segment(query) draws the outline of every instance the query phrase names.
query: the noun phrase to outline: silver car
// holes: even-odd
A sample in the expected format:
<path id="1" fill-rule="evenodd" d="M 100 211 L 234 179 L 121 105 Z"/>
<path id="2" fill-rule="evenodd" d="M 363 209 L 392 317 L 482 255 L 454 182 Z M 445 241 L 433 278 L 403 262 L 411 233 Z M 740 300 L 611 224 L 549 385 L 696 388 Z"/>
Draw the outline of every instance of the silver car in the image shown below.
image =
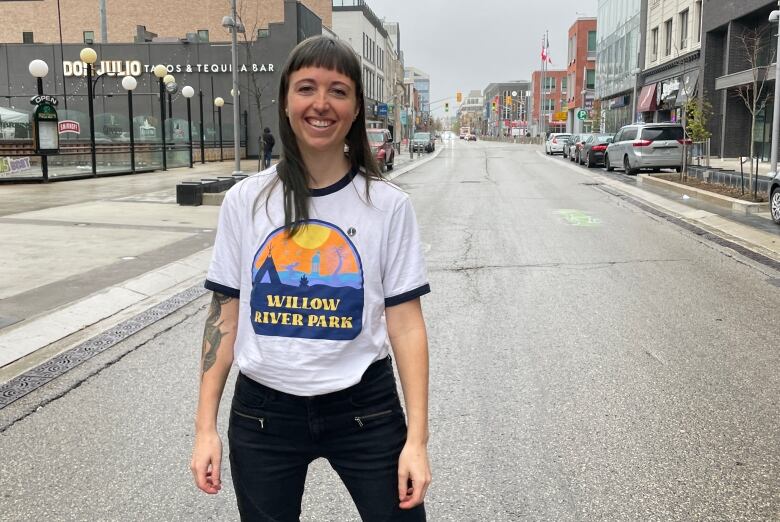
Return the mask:
<path id="1" fill-rule="evenodd" d="M 571 134 L 567 133 L 551 133 L 547 139 L 544 145 L 545 154 L 552 155 L 559 153 L 563 153 L 564 146 L 569 142 L 567 141 L 571 138 Z"/>
<path id="2" fill-rule="evenodd" d="M 623 168 L 626 174 L 635 174 L 641 169 L 673 168 L 680 172 L 682 164 L 683 143 L 691 144 L 685 137 L 684 129 L 680 124 L 672 123 L 665 123 L 649 124 L 634 124 L 622 127 L 606 150 L 605 160 L 605 167 L 607 171 L 611 171 L 615 168 Z"/>
<path id="3" fill-rule="evenodd" d="M 780 225 L 780 173 L 775 173 L 769 184 L 768 194 L 770 202 L 770 211 L 772 219 L 776 224 Z"/>

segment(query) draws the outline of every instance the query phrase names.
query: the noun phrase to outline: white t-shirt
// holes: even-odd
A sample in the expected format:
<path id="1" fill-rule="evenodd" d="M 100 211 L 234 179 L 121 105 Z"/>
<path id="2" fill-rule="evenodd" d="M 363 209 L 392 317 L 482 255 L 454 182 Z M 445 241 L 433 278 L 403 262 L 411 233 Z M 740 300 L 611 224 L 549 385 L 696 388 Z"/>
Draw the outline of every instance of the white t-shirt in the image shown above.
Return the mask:
<path id="1" fill-rule="evenodd" d="M 275 166 L 238 183 L 226 193 L 221 209 L 212 260 L 207 275 L 206 288 L 239 299 L 238 331 L 234 347 L 234 359 L 243 374 L 273 389 L 300 396 L 318 395 L 340 390 L 356 384 L 371 363 L 387 356 L 390 348 L 384 314 L 385 308 L 416 298 L 430 292 L 415 214 L 407 194 L 387 181 L 370 182 L 370 203 L 365 198 L 365 177 L 351 173 L 330 187 L 313 190 L 310 200 L 310 219 L 306 227 L 290 240 L 284 228 L 283 195 L 281 181 L 276 183 L 267 204 L 265 187 L 277 180 Z"/>

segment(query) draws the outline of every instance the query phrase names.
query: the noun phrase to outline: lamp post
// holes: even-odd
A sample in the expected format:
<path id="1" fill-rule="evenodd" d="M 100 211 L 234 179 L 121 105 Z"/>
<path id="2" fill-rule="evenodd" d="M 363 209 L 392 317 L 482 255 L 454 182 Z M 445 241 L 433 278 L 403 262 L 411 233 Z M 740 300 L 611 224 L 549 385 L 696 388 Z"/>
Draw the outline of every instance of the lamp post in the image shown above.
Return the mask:
<path id="1" fill-rule="evenodd" d="M 220 97 L 214 98 L 214 106 L 217 107 L 218 115 L 219 136 L 220 152 L 220 159 L 221 163 L 224 159 L 223 154 L 223 141 L 222 124 L 222 120 L 221 111 L 224 104 L 224 99 Z"/>
<path id="2" fill-rule="evenodd" d="M 193 166 L 192 128 L 191 105 L 191 99 L 194 94 L 194 89 L 190 86 L 185 86 L 181 91 L 186 100 L 187 110 L 188 127 L 189 149 L 189 167 L 192 168 Z"/>
<path id="3" fill-rule="evenodd" d="M 199 89 L 199 98 L 200 120 L 200 129 L 199 129 L 201 164 L 205 164 L 205 146 L 204 142 L 205 138 L 204 119 L 203 96 L 203 92 Z"/>
<path id="4" fill-rule="evenodd" d="M 39 59 L 30 61 L 28 68 L 31 75 L 36 78 L 37 88 L 37 95 L 43 95 L 43 79 L 48 73 L 48 66 L 46 62 Z M 43 179 L 44 181 L 48 181 L 48 158 L 45 154 L 41 154 L 41 167 Z"/>
<path id="5" fill-rule="evenodd" d="M 97 59 L 97 53 L 91 48 L 87 47 L 80 51 L 80 58 L 87 66 L 88 109 L 90 128 L 90 139 L 91 159 L 92 175 L 96 177 L 96 150 L 94 124 L 94 113 L 93 90 L 92 82 L 93 70 L 93 65 Z"/>
<path id="6" fill-rule="evenodd" d="M 160 102 L 161 128 L 162 150 L 162 160 L 163 170 L 167 170 L 166 146 L 165 125 L 165 88 L 163 79 L 167 74 L 167 68 L 163 65 L 156 65 L 153 69 L 154 76 L 158 78 Z"/>
<path id="7" fill-rule="evenodd" d="M 175 78 L 172 74 L 167 74 L 163 79 L 163 81 L 167 95 L 168 119 L 172 119 L 172 95 L 175 90 Z M 170 85 L 174 85 L 173 93 L 171 89 Z"/>
<path id="8" fill-rule="evenodd" d="M 236 0 L 231 0 L 231 15 L 223 17 L 222 26 L 230 29 L 231 37 L 232 86 L 231 93 L 233 97 L 233 123 L 234 159 L 235 161 L 234 174 L 240 174 L 240 117 L 238 76 L 237 41 L 237 33 L 241 33 L 245 32 L 243 25 L 238 19 L 237 10 L 237 4 Z"/>
<path id="9" fill-rule="evenodd" d="M 632 99 L 632 109 L 631 120 L 629 123 L 634 124 L 637 119 L 636 115 L 637 107 L 637 95 L 639 76 L 642 69 L 636 68 L 631 71 L 631 73 L 634 77 L 634 81 Z"/>
<path id="10" fill-rule="evenodd" d="M 121 83 L 123 88 L 127 91 L 128 95 L 129 134 L 130 146 L 131 172 L 135 173 L 135 160 L 134 137 L 133 108 L 133 103 L 132 92 L 137 86 L 137 80 L 132 76 L 127 75 L 123 78 Z"/>
<path id="11" fill-rule="evenodd" d="M 777 44 L 778 54 L 776 54 L 775 79 L 775 87 L 773 105 L 773 117 L 772 128 L 771 151 L 770 159 L 771 163 L 770 178 L 774 177 L 777 173 L 778 153 L 778 147 L 780 139 L 780 27 L 778 30 L 778 40 Z M 769 22 L 776 22 L 780 21 L 780 10 L 774 10 L 770 15 Z M 778 7 L 780 7 L 780 1 L 778 1 Z"/>

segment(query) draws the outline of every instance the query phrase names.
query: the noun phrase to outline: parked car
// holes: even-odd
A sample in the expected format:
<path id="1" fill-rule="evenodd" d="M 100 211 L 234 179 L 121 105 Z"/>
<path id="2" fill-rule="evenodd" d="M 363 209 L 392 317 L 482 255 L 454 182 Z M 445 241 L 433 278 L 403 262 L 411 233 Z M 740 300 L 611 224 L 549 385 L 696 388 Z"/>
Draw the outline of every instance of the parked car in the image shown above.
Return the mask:
<path id="1" fill-rule="evenodd" d="M 572 135 L 569 133 L 551 133 L 547 139 L 544 145 L 544 149 L 545 153 L 549 155 L 553 155 L 557 153 L 562 153 L 564 145 Z"/>
<path id="2" fill-rule="evenodd" d="M 612 142 L 613 138 L 613 134 L 592 134 L 585 142 L 579 154 L 584 164 L 589 168 L 595 167 L 604 163 L 604 158 L 608 144 Z"/>
<path id="3" fill-rule="evenodd" d="M 574 161 L 570 153 L 570 149 L 571 149 L 573 143 L 577 140 L 579 135 L 573 135 L 563 149 L 562 156 L 565 159 L 570 159 L 570 161 Z"/>
<path id="4" fill-rule="evenodd" d="M 367 130 L 368 139 L 378 165 L 382 172 L 393 169 L 394 163 L 395 152 L 392 141 L 392 135 L 388 129 L 380 129 L 372 128 Z"/>
<path id="5" fill-rule="evenodd" d="M 569 143 L 569 153 L 571 157 L 571 160 L 579 164 L 584 164 L 584 154 L 582 153 L 582 149 L 585 143 L 593 134 L 588 133 L 579 135 Z"/>
<path id="6" fill-rule="evenodd" d="M 435 149 L 435 145 L 431 137 L 431 134 L 427 132 L 418 132 L 413 135 L 412 142 L 412 150 L 415 152 L 420 151 L 431 152 Z"/>
<path id="7" fill-rule="evenodd" d="M 780 174 L 776 173 L 774 177 L 770 180 L 768 192 L 770 203 L 770 213 L 773 220 L 776 224 L 780 225 Z"/>
<path id="8" fill-rule="evenodd" d="M 467 141 L 477 141 L 477 138 L 476 134 L 472 133 L 471 133 L 466 137 Z"/>
<path id="9" fill-rule="evenodd" d="M 605 167 L 607 171 L 611 171 L 615 168 L 623 168 L 626 174 L 635 174 L 641 169 L 675 168 L 679 173 L 682 167 L 682 151 L 684 142 L 691 143 L 685 136 L 683 128 L 680 124 L 672 123 L 634 124 L 622 127 L 607 148 L 605 159 Z"/>

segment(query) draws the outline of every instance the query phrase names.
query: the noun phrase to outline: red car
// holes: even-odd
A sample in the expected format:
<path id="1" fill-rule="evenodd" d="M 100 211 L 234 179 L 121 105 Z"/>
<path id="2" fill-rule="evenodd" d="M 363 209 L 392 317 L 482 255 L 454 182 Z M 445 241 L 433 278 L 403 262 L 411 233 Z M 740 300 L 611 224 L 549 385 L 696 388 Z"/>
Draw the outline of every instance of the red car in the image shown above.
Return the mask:
<path id="1" fill-rule="evenodd" d="M 382 172 L 393 169 L 394 163 L 395 152 L 392 141 L 392 136 L 389 130 L 385 129 L 367 129 L 368 140 L 378 165 Z"/>

